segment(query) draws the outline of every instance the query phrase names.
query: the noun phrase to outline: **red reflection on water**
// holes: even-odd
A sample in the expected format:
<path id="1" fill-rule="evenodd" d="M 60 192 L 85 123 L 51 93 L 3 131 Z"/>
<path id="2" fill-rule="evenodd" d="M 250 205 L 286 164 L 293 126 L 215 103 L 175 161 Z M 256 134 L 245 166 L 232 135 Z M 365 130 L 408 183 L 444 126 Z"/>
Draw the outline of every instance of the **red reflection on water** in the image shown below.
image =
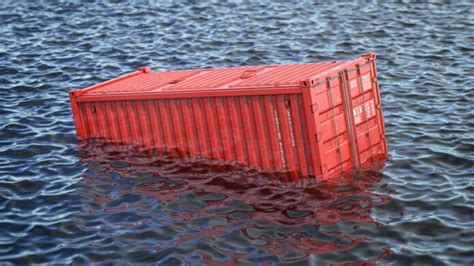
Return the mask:
<path id="1" fill-rule="evenodd" d="M 221 195 L 222 198 L 205 200 L 207 206 L 203 208 L 183 206 L 181 210 L 188 210 L 188 213 L 170 208 L 165 211 L 180 221 L 188 221 L 204 217 L 220 217 L 225 218 L 226 223 L 207 227 L 199 226 L 196 233 L 188 234 L 180 234 L 175 246 L 179 246 L 196 239 L 205 239 L 212 240 L 219 236 L 225 235 L 230 230 L 240 230 L 247 240 L 255 242 L 258 248 L 268 253 L 282 257 L 288 249 L 306 256 L 313 254 L 327 254 L 342 251 L 350 251 L 362 242 L 371 242 L 368 237 L 335 230 L 320 229 L 325 226 L 335 225 L 341 222 L 351 222 L 355 224 L 354 229 L 363 224 L 379 224 L 371 216 L 371 207 L 391 201 L 389 196 L 374 193 L 370 188 L 379 182 L 383 176 L 378 170 L 384 165 L 382 161 L 358 172 L 317 183 L 313 180 L 307 179 L 292 183 L 284 182 L 274 178 L 275 173 L 262 173 L 234 162 L 226 163 L 199 158 L 183 158 L 179 151 L 168 152 L 140 151 L 124 148 L 117 149 L 117 145 L 86 145 L 81 148 L 87 154 L 81 159 L 89 164 L 92 172 L 101 173 L 112 172 L 124 177 L 135 177 L 139 179 L 146 175 L 152 181 L 134 184 L 129 191 L 141 195 L 149 195 L 161 202 L 181 202 L 184 195 L 191 194 L 198 197 L 212 194 Z M 289 228 L 297 228 L 301 226 L 309 226 L 334 238 L 331 240 L 315 239 L 305 231 L 292 232 Z M 228 250 L 225 252 L 232 258 L 226 262 L 240 263 L 252 255 Z M 381 248 L 380 256 L 362 262 L 371 264 L 392 253 L 389 249 Z M 229 209 L 229 204 L 236 201 L 247 208 L 221 212 L 215 211 Z M 105 196 L 96 196 L 92 199 L 99 202 L 110 200 Z M 201 252 L 203 264 L 213 259 Z M 254 231 L 267 232 L 260 235 L 249 233 Z M 244 218 L 232 216 L 235 214 L 246 214 Z M 168 224 L 179 232 L 180 229 L 173 224 Z M 261 224 L 260 221 L 266 221 L 269 225 Z M 275 234 L 267 233 L 275 229 Z"/>

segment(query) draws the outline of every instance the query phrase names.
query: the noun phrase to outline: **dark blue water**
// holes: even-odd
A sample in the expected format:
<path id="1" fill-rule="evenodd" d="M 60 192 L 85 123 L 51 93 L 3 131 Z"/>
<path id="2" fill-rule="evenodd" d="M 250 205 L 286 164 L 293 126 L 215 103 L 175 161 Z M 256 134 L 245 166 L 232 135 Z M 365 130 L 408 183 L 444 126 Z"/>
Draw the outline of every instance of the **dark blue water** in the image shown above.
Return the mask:
<path id="1" fill-rule="evenodd" d="M 7 264 L 124 263 L 189 264 L 334 264 L 353 263 L 415 265 L 474 265 L 474 6 L 470 4 L 343 4 L 317 5 L 310 3 L 269 2 L 231 3 L 224 1 L 212 3 L 91 3 L 87 4 L 2 1 L 0 5 L 0 261 Z M 168 156 L 149 157 L 126 150 L 114 151 L 92 143 L 78 143 L 66 92 L 72 88 L 82 88 L 133 70 L 142 65 L 151 65 L 154 70 L 231 66 L 352 59 L 369 50 L 377 53 L 390 158 L 382 169 L 370 169 L 341 178 L 338 184 L 281 184 L 269 181 L 258 173 L 230 165 L 216 165 L 206 161 L 188 162 Z"/>

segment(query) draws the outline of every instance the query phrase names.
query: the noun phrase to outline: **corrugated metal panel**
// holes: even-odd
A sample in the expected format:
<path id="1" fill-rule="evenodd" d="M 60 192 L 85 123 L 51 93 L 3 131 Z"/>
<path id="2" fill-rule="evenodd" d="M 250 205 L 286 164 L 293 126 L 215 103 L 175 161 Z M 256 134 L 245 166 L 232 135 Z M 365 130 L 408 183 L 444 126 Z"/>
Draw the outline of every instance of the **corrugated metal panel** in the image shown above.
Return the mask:
<path id="1" fill-rule="evenodd" d="M 129 145 L 150 149 L 177 150 L 187 156 L 199 156 L 230 161 L 236 160 L 241 163 L 253 166 L 259 166 L 267 171 L 279 171 L 292 172 L 293 179 L 302 174 L 309 175 L 314 174 L 313 169 L 308 169 L 311 153 L 309 147 L 304 115 L 301 109 L 296 107 L 302 104 L 301 95 L 267 95 L 259 96 L 212 97 L 177 99 L 89 102 L 79 104 L 81 112 L 85 114 L 86 134 L 90 137 L 99 137 Z"/>
<path id="2" fill-rule="evenodd" d="M 161 72 L 156 72 L 140 73 L 125 79 L 122 79 L 112 83 L 108 83 L 98 87 L 94 89 L 89 92 L 91 94 L 116 93 L 144 92 L 150 91 L 158 89 L 163 86 L 176 83 L 184 79 L 195 75 L 199 75 L 200 70 L 185 70 L 181 71 Z"/>
<path id="3" fill-rule="evenodd" d="M 204 89 L 211 90 L 260 87 L 283 86 L 299 86 L 300 81 L 311 77 L 315 74 L 323 72 L 340 66 L 347 62 L 329 62 L 327 63 L 316 63 L 298 64 L 280 65 L 260 66 L 238 67 L 215 69 L 187 70 L 159 72 L 144 72 L 125 78 L 100 85 L 87 92 L 86 94 L 108 94 L 142 92 L 156 92 L 202 90 Z"/>
<path id="4" fill-rule="evenodd" d="M 161 88 L 162 91 L 187 90 L 212 89 L 220 88 L 233 82 L 245 79 L 250 76 L 257 75 L 261 71 L 266 68 L 262 66 L 256 66 L 254 67 L 224 68 L 220 69 L 204 70 L 198 75 L 185 79 L 179 83 Z"/>
<path id="5" fill-rule="evenodd" d="M 235 161 L 267 171 L 281 174 L 282 180 L 297 180 L 301 177 L 316 176 L 321 179 L 333 177 L 387 154 L 387 150 L 374 55 L 368 54 L 351 62 L 334 62 L 293 65 L 248 67 L 151 73 L 147 70 L 130 74 L 117 79 L 82 90 L 69 92 L 78 135 L 84 138 L 102 138 L 117 143 L 149 149 L 157 149 L 175 152 L 178 156 L 205 157 L 228 161 Z"/>
<path id="6" fill-rule="evenodd" d="M 284 65 L 276 67 L 271 71 L 265 73 L 243 81 L 230 87 L 242 87 L 265 86 L 274 86 L 289 85 L 298 86 L 300 81 L 306 79 L 310 77 L 316 73 L 333 68 L 339 65 L 337 62 L 330 62 L 328 63 L 319 63 L 297 64 Z"/>

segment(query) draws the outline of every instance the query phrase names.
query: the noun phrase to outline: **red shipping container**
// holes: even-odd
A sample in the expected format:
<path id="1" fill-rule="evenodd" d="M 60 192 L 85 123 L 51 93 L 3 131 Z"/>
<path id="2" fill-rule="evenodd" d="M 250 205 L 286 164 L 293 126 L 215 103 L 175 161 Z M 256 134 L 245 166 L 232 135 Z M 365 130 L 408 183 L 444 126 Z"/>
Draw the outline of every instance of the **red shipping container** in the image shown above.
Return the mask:
<path id="1" fill-rule="evenodd" d="M 387 148 L 374 53 L 368 53 L 355 60 L 299 64 L 257 66 L 152 72 L 149 67 L 143 67 L 132 73 L 83 89 L 70 91 L 71 104 L 78 136 L 82 138 L 102 138 L 108 141 L 149 149 L 176 150 L 192 158 L 199 157 L 238 162 L 261 170 L 281 174 L 286 180 L 296 180 L 302 177 L 315 177 L 320 180 L 338 176 L 342 173 L 386 156 Z"/>

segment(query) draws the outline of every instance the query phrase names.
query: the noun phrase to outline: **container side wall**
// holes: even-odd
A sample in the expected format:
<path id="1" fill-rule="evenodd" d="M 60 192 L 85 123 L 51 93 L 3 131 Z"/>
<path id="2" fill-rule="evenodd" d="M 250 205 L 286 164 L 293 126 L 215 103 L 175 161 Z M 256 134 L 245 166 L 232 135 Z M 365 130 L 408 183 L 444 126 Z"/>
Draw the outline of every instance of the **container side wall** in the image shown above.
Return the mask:
<path id="1" fill-rule="evenodd" d="M 280 173 L 283 180 L 297 180 L 303 176 L 314 175 L 306 114 L 302 94 L 276 94 L 272 95 L 263 95 L 166 99 L 115 101 L 81 102 L 78 106 L 79 112 L 84 114 L 84 126 L 86 137 L 103 138 L 112 142 L 135 146 L 139 148 L 177 151 L 183 156 L 212 158 L 227 161 L 235 161 L 267 171 Z"/>
<path id="2" fill-rule="evenodd" d="M 303 102 L 302 98 L 295 95 L 290 95 L 289 98 L 290 102 L 290 106 L 287 110 L 289 109 L 291 114 L 288 115 L 289 124 L 292 124 L 294 129 L 294 137 L 296 144 L 298 157 L 299 165 L 303 172 L 302 173 L 303 176 L 307 176 L 311 174 L 314 174 L 312 166 L 311 148 L 307 140 L 309 136 L 305 119 L 305 114 L 301 110 L 300 106 L 303 106 Z M 302 145 L 305 148 L 301 148 Z"/>

